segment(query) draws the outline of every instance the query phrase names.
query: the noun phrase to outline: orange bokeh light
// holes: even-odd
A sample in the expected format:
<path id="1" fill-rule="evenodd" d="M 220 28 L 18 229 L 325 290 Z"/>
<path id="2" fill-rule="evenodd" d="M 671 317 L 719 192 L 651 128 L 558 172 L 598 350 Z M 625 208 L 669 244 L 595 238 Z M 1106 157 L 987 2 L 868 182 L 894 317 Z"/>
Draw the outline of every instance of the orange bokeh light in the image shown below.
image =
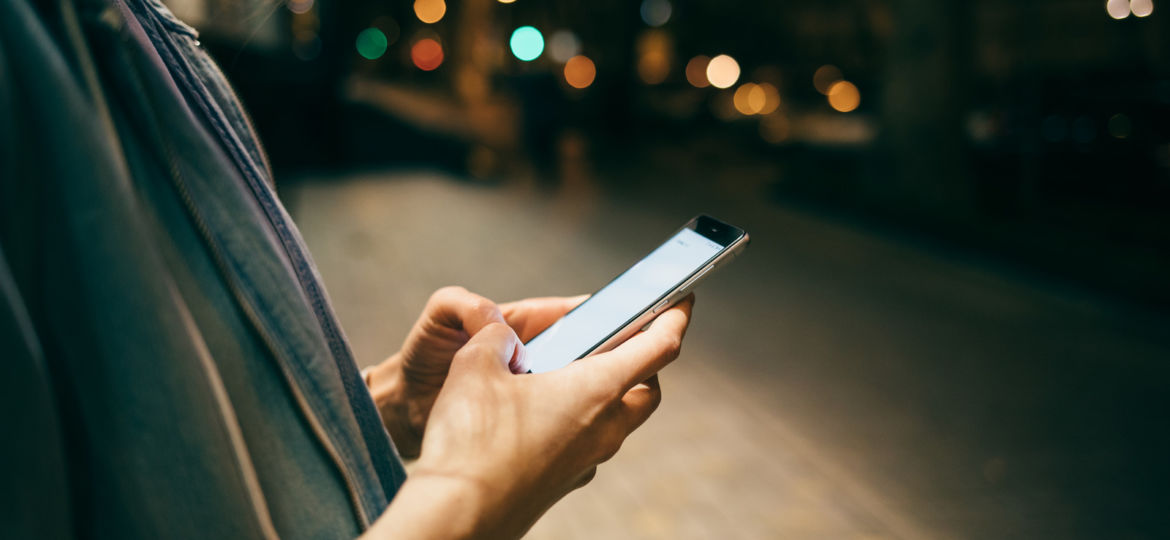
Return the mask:
<path id="1" fill-rule="evenodd" d="M 566 63 L 564 69 L 564 74 L 566 82 L 571 86 L 578 89 L 582 89 L 586 88 L 592 84 L 596 75 L 596 69 L 592 60 L 587 57 L 582 55 L 571 57 Z"/>
<path id="2" fill-rule="evenodd" d="M 761 111 L 765 103 L 765 96 L 763 91 L 757 84 L 748 82 L 742 85 L 736 90 L 733 96 L 733 103 L 736 109 L 740 114 L 747 115 L 755 114 Z"/>
<path id="3" fill-rule="evenodd" d="M 704 55 L 699 55 L 692 58 L 687 64 L 685 70 L 685 74 L 688 81 L 691 85 L 697 88 L 704 88 L 710 85 L 706 74 L 707 66 L 711 59 Z"/>
<path id="4" fill-rule="evenodd" d="M 444 16 L 446 12 L 446 5 L 444 0 L 415 0 L 413 8 L 416 15 L 420 21 L 430 24 L 440 21 Z"/>
<path id="5" fill-rule="evenodd" d="M 828 92 L 828 100 L 831 107 L 835 110 L 841 112 L 849 112 L 854 110 L 860 105 L 860 94 L 858 89 L 853 83 L 842 80 L 831 85 Z"/>
<path id="6" fill-rule="evenodd" d="M 780 107 L 781 101 L 779 91 L 774 84 L 763 82 L 758 84 L 759 89 L 763 94 L 765 98 L 765 102 L 757 114 L 766 115 L 773 113 Z"/>
<path id="7" fill-rule="evenodd" d="M 659 30 L 648 30 L 639 36 L 637 44 L 638 53 L 637 70 L 640 78 L 647 84 L 659 84 L 665 81 L 669 74 L 672 61 L 672 40 L 666 32 Z"/>
<path id="8" fill-rule="evenodd" d="M 411 59 L 415 66 L 424 71 L 432 71 L 438 68 L 442 63 L 444 59 L 444 53 L 441 45 L 435 40 L 431 38 L 425 38 L 415 42 L 411 49 Z"/>
<path id="9" fill-rule="evenodd" d="M 816 70 L 813 77 L 813 83 L 816 90 L 822 94 L 827 96 L 831 87 L 837 82 L 843 80 L 843 76 L 841 72 L 836 66 L 830 65 L 823 65 Z"/>

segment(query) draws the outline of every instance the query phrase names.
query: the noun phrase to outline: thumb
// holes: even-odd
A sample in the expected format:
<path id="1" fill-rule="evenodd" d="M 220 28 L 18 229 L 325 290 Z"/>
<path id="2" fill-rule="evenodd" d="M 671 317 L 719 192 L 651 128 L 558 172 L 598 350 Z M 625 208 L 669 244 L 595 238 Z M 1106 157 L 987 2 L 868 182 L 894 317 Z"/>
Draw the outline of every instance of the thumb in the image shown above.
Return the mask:
<path id="1" fill-rule="evenodd" d="M 458 376 L 464 373 L 488 374 L 509 373 L 523 364 L 524 348 L 516 334 L 508 325 L 501 323 L 490 323 L 470 338 L 468 342 L 459 349 L 453 357 L 449 376 Z"/>

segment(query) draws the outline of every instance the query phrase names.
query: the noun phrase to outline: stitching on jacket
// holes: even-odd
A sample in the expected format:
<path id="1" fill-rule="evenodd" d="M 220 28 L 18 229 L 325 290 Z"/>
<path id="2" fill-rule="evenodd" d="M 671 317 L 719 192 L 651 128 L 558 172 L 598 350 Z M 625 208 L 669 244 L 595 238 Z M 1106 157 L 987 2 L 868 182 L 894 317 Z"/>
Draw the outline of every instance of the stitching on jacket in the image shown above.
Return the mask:
<path id="1" fill-rule="evenodd" d="M 294 260 L 288 252 L 287 237 L 289 232 L 285 223 L 277 224 L 272 223 L 272 202 L 260 193 L 256 193 L 253 171 L 242 165 L 238 147 L 232 148 L 229 144 L 228 153 L 232 157 L 243 176 L 247 179 L 261 209 L 265 211 L 268 220 L 275 230 L 299 280 L 304 278 L 300 275 L 304 270 L 304 262 Z M 205 95 L 198 91 L 198 87 L 191 80 L 192 76 L 189 69 L 175 69 L 171 74 L 189 90 L 196 105 L 201 109 L 215 131 L 224 140 L 230 141 L 235 139 L 225 128 L 220 119 L 212 109 L 218 109 L 214 103 L 208 103 Z M 323 422 L 322 427 L 326 431 L 344 464 L 338 464 L 350 471 L 361 470 L 360 460 L 355 457 L 352 445 L 338 443 L 349 439 L 339 431 L 338 426 L 331 422 Z M 189 68 L 186 57 L 171 50 L 174 45 L 159 36 L 154 28 L 143 25 L 144 29 L 155 43 L 158 54 L 167 56 L 166 60 L 173 66 L 182 66 Z M 380 510 L 379 506 L 384 506 L 385 494 L 372 490 L 368 486 L 358 492 L 364 495 L 360 498 L 367 514 L 374 509 Z M 298 384 L 309 384 L 319 395 L 321 390 L 316 381 L 306 370 L 306 366 L 299 362 L 293 361 L 287 363 L 300 374 Z M 319 304 L 317 300 L 308 298 L 316 311 Z M 343 471 L 343 475 L 365 483 L 364 478 L 355 478 Z M 376 463 L 370 455 L 370 465 L 377 469 Z M 361 422 L 354 420 L 361 428 Z M 324 336 L 329 340 L 329 333 Z M 368 444 L 363 435 L 362 440 Z M 368 508 L 371 504 L 376 508 Z"/>

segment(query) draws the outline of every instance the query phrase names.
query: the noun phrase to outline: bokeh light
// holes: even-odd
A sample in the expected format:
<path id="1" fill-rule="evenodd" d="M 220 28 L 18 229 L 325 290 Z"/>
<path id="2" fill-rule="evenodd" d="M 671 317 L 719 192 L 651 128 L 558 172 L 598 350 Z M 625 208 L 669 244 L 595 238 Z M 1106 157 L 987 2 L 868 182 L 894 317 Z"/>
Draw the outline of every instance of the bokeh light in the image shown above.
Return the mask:
<path id="1" fill-rule="evenodd" d="M 730 56 L 723 54 L 712 58 L 708 64 L 706 70 L 707 79 L 711 85 L 717 88 L 724 89 L 731 87 L 739 79 L 740 73 L 740 68 L 737 62 Z"/>
<path id="2" fill-rule="evenodd" d="M 749 82 L 742 85 L 734 92 L 733 103 L 737 111 L 744 115 L 752 115 L 760 113 L 763 109 L 766 103 L 766 97 L 764 91 L 758 84 Z"/>
<path id="3" fill-rule="evenodd" d="M 829 88 L 828 95 L 828 102 L 833 109 L 840 112 L 849 112 L 855 110 L 860 105 L 860 94 L 858 89 L 853 83 L 842 80 L 835 83 Z"/>
<path id="4" fill-rule="evenodd" d="M 1129 8 L 1133 15 L 1140 18 L 1146 17 L 1152 14 L 1154 7 L 1152 0 L 1131 0 L 1130 3 Z"/>
<path id="5" fill-rule="evenodd" d="M 1108 0 L 1106 4 L 1106 10 L 1110 17 L 1116 20 L 1124 19 L 1130 15 L 1130 9 L 1129 0 Z"/>
<path id="6" fill-rule="evenodd" d="M 654 27 L 658 27 L 662 26 L 668 22 L 672 13 L 672 7 L 669 0 L 644 0 L 641 5 L 640 11 L 643 21 L 648 25 Z"/>
<path id="7" fill-rule="evenodd" d="M 500 2 L 498 3 L 506 4 L 510 4 L 515 2 L 517 0 L 497 0 Z"/>
<path id="8" fill-rule="evenodd" d="M 441 20 L 444 16 L 446 12 L 446 5 L 444 0 L 415 0 L 413 5 L 415 13 L 419 20 L 425 23 L 432 24 Z"/>
<path id="9" fill-rule="evenodd" d="M 638 55 L 637 64 L 637 70 L 640 78 L 647 84 L 658 84 L 662 82 L 668 77 L 672 60 L 672 41 L 666 32 L 659 30 L 648 30 L 639 36 L 637 44 Z"/>
<path id="10" fill-rule="evenodd" d="M 1107 129 L 1110 135 L 1118 139 L 1124 139 L 1129 137 L 1132 132 L 1132 122 L 1129 116 L 1121 112 L 1110 117 L 1107 124 Z"/>
<path id="11" fill-rule="evenodd" d="M 544 47 L 544 40 L 542 35 L 539 30 L 531 26 L 523 26 L 518 28 L 512 33 L 510 41 L 510 47 L 514 56 L 520 60 L 525 61 L 531 61 L 536 59 L 543 53 Z"/>
<path id="12" fill-rule="evenodd" d="M 765 101 L 763 107 L 759 110 L 757 114 L 768 115 L 774 112 L 779 108 L 781 101 L 779 91 L 775 85 L 766 82 L 762 82 L 757 84 L 760 91 L 764 93 Z"/>
<path id="13" fill-rule="evenodd" d="M 380 29 L 371 27 L 363 30 L 358 34 L 355 44 L 358 53 L 364 58 L 371 60 L 376 60 L 384 55 L 388 46 L 388 41 L 386 36 Z"/>
<path id="14" fill-rule="evenodd" d="M 574 33 L 568 30 L 559 30 L 552 33 L 549 40 L 548 47 L 550 57 L 554 60 L 561 63 L 565 63 L 571 58 L 579 54 L 581 50 L 580 42 Z"/>
<path id="15" fill-rule="evenodd" d="M 322 47 L 322 43 L 318 33 L 320 25 L 316 12 L 312 10 L 313 1 L 301 2 L 300 8 L 290 4 L 289 10 L 304 8 L 303 12 L 294 11 L 291 21 L 292 42 L 291 47 L 293 54 L 302 61 L 310 61 L 319 57 Z M 396 36 L 387 35 L 388 43 L 392 43 Z M 382 28 L 376 21 L 370 26 L 376 28 Z"/>
<path id="16" fill-rule="evenodd" d="M 424 71 L 432 71 L 438 68 L 442 63 L 444 59 L 444 53 L 441 44 L 436 40 L 432 38 L 424 38 L 415 42 L 411 48 L 411 60 L 415 66 Z"/>
<path id="17" fill-rule="evenodd" d="M 304 14 L 310 11 L 314 5 L 314 0 L 288 0 L 287 7 L 292 13 L 299 14 Z"/>
<path id="18" fill-rule="evenodd" d="M 710 58 L 704 55 L 699 55 L 692 58 L 687 64 L 685 70 L 685 75 L 688 82 L 693 86 L 697 88 L 705 88 L 710 84 L 707 78 L 706 71 Z"/>
<path id="19" fill-rule="evenodd" d="M 564 69 L 564 74 L 566 82 L 571 86 L 578 89 L 582 89 L 586 88 L 592 84 L 596 75 L 596 69 L 592 60 L 587 57 L 582 55 L 571 57 L 566 63 Z"/>
<path id="20" fill-rule="evenodd" d="M 843 80 L 843 76 L 840 70 L 835 65 L 823 65 L 814 72 L 813 83 L 817 91 L 824 95 L 828 95 L 831 87 L 837 82 Z"/>

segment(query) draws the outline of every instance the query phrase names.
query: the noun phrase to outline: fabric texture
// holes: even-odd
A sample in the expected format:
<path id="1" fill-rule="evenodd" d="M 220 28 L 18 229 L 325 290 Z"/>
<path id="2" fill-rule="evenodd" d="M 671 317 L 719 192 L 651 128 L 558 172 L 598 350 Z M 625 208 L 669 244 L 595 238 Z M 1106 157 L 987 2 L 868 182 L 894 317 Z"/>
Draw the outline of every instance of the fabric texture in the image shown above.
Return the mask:
<path id="1" fill-rule="evenodd" d="M 219 70 L 199 46 L 196 33 L 154 0 L 83 0 L 35 5 L 27 0 L 0 0 L 0 329 L 0 351 L 6 371 L 0 382 L 9 466 L 20 465 L 4 489 L 4 508 L 14 511 L 15 536 L 295 538 L 355 537 L 382 513 L 406 475 L 366 390 L 307 250 L 273 190 L 268 164 L 244 113 Z"/>

